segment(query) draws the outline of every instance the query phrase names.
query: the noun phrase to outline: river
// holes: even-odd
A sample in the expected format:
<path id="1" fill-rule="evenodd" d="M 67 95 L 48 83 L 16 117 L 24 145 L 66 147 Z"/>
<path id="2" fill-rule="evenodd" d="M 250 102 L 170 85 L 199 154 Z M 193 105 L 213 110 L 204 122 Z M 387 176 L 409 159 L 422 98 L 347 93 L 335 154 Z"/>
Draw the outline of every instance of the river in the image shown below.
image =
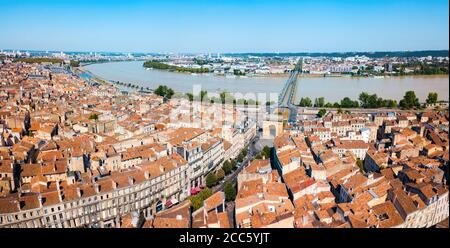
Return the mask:
<path id="1" fill-rule="evenodd" d="M 249 93 L 279 93 L 288 77 L 240 77 L 230 78 L 209 74 L 199 74 L 195 75 L 158 70 L 146 70 L 142 65 L 144 61 L 128 61 L 124 62 L 117 62 L 93 64 L 82 67 L 96 76 L 106 80 L 117 81 L 136 84 L 140 86 L 147 87 L 154 89 L 159 85 L 166 85 L 180 92 L 193 92 L 193 85 L 201 85 L 202 90 L 206 90 L 209 92 L 219 92 L 224 90 L 235 93 L 239 92 L 244 94 Z M 413 90 L 422 102 L 425 100 L 429 92 L 437 92 L 439 96 L 439 100 L 449 100 L 449 78 L 446 74 L 445 76 L 414 76 L 379 78 L 321 77 L 301 77 L 299 83 L 297 98 L 308 96 L 312 99 L 324 96 L 326 101 L 333 102 L 338 101 L 347 96 L 353 99 L 357 99 L 359 94 L 364 91 L 372 94 L 374 93 L 383 98 L 400 100 L 408 90 Z"/>

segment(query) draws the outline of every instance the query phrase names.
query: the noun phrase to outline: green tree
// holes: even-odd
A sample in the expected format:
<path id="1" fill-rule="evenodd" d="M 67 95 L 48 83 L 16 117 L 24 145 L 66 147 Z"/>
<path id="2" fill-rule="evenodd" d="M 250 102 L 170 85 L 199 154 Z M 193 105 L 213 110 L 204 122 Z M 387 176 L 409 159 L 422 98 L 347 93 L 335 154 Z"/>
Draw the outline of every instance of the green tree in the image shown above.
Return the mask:
<path id="1" fill-rule="evenodd" d="M 315 98 L 314 107 L 324 107 L 325 105 L 325 101 L 324 97 L 318 97 L 320 98 Z"/>
<path id="2" fill-rule="evenodd" d="M 396 108 L 397 106 L 397 101 L 395 100 L 388 99 L 390 100 L 386 100 L 386 107 L 391 108 Z"/>
<path id="3" fill-rule="evenodd" d="M 235 159 L 231 159 L 233 160 L 230 160 L 230 163 L 233 170 L 237 168 L 237 163 Z"/>
<path id="4" fill-rule="evenodd" d="M 216 173 L 217 180 L 220 181 L 225 177 L 225 173 L 223 169 L 219 169 Z"/>
<path id="5" fill-rule="evenodd" d="M 333 103 L 332 105 L 329 101 L 328 103 L 326 103 L 324 107 L 328 108 L 332 108 L 333 107 Z"/>
<path id="6" fill-rule="evenodd" d="M 265 157 L 265 159 L 269 159 L 270 158 L 271 148 L 267 146 L 264 146 L 264 147 L 261 152 L 261 155 Z"/>
<path id="7" fill-rule="evenodd" d="M 426 103 L 430 104 L 434 104 L 437 103 L 438 98 L 438 94 L 434 92 L 430 92 L 428 95 L 427 100 L 426 98 Z"/>
<path id="8" fill-rule="evenodd" d="M 359 103 L 356 101 L 351 100 L 349 97 L 345 97 L 345 98 L 341 100 L 341 104 L 340 104 L 342 108 L 355 108 L 359 107 Z"/>
<path id="9" fill-rule="evenodd" d="M 242 153 L 240 153 L 237 158 L 237 160 L 240 164 L 241 162 L 242 164 L 244 157 Z"/>
<path id="10" fill-rule="evenodd" d="M 193 94 L 191 93 L 186 93 L 186 95 L 188 98 L 190 102 L 192 102 L 194 98 Z"/>
<path id="11" fill-rule="evenodd" d="M 89 117 L 90 120 L 98 120 L 98 115 L 96 114 L 91 114 Z"/>
<path id="12" fill-rule="evenodd" d="M 70 66 L 73 67 L 79 67 L 79 63 L 80 65 L 79 61 L 71 60 L 70 61 Z"/>
<path id="13" fill-rule="evenodd" d="M 235 187 L 231 182 L 227 181 L 224 185 L 224 190 L 226 201 L 234 201 L 236 197 L 236 191 Z"/>
<path id="14" fill-rule="evenodd" d="M 203 206 L 203 200 L 199 199 L 201 198 L 197 196 L 189 196 L 188 200 L 189 199 L 190 200 L 192 208 L 193 208 L 193 211 L 195 211 L 199 209 Z"/>
<path id="15" fill-rule="evenodd" d="M 303 96 L 300 101 L 299 106 L 304 107 L 310 107 L 312 106 L 312 102 L 310 98 L 308 97 L 303 98 Z"/>
<path id="16" fill-rule="evenodd" d="M 241 154 L 245 157 L 247 154 L 247 149 L 244 148 L 241 152 Z"/>
<path id="17" fill-rule="evenodd" d="M 206 186 L 208 187 L 212 187 L 216 185 L 217 183 L 217 178 L 215 174 L 213 173 L 209 173 L 206 178 Z"/>
<path id="18" fill-rule="evenodd" d="M 227 174 L 231 173 L 232 169 L 233 169 L 231 164 L 229 160 L 228 160 L 226 161 L 225 161 L 222 167 L 222 168 L 225 173 L 225 174 L 229 175 Z"/>
<path id="19" fill-rule="evenodd" d="M 167 97 L 169 99 L 174 95 L 174 91 L 170 88 L 164 85 L 160 85 L 155 89 L 154 93 L 158 95 L 163 97 Z"/>
<path id="20" fill-rule="evenodd" d="M 152 68 L 164 70 L 178 71 L 181 72 L 200 73 L 208 73 L 210 69 L 206 68 L 191 68 L 169 65 L 159 61 L 154 60 L 152 61 L 148 61 L 144 62 L 143 66 L 148 68 Z"/>
<path id="21" fill-rule="evenodd" d="M 51 63 L 55 64 L 62 63 L 65 61 L 63 59 L 51 58 L 33 57 L 31 58 L 20 58 L 14 59 L 14 62 L 34 63 Z"/>
<path id="22" fill-rule="evenodd" d="M 317 115 L 317 116 L 321 118 L 325 116 L 326 112 L 326 110 L 324 109 L 320 109 Z"/>
<path id="23" fill-rule="evenodd" d="M 28 130 L 29 131 L 26 131 L 25 135 L 30 137 L 34 137 L 34 133 L 32 131 Z"/>
<path id="24" fill-rule="evenodd" d="M 205 188 L 196 195 L 194 196 L 189 196 L 189 198 L 188 198 L 190 201 L 194 211 L 195 211 L 202 207 L 203 206 L 203 202 L 213 194 L 212 190 L 209 188 Z"/>
<path id="25" fill-rule="evenodd" d="M 405 109 L 409 109 L 417 107 L 420 107 L 419 99 L 416 96 L 414 91 L 407 91 L 404 96 L 404 98 L 400 101 L 399 105 L 403 108 Z"/>
<path id="26" fill-rule="evenodd" d="M 220 95 L 220 97 L 222 104 L 225 104 L 226 100 L 227 93 L 225 92 L 221 92 Z"/>
<path id="27" fill-rule="evenodd" d="M 361 107 L 366 108 L 367 108 L 368 104 L 368 100 L 369 96 L 368 93 L 364 92 L 362 92 L 359 96 L 359 98 L 358 98 L 361 103 Z"/>
<path id="28" fill-rule="evenodd" d="M 211 189 L 210 188 L 206 188 L 202 190 L 196 195 L 203 201 L 206 200 L 208 198 L 213 195 L 213 193 Z"/>
<path id="29" fill-rule="evenodd" d="M 364 170 L 364 161 L 360 159 L 357 159 L 357 163 L 356 161 L 358 167 L 359 167 L 361 172 L 365 171 Z"/>
<path id="30" fill-rule="evenodd" d="M 360 106 L 364 108 L 376 108 L 380 107 L 379 104 L 379 99 L 376 94 L 371 95 L 367 94 L 369 93 L 363 92 L 359 95 Z M 382 100 L 381 98 L 380 100 Z"/>
<path id="31" fill-rule="evenodd" d="M 200 91 L 200 101 L 205 101 L 203 100 L 207 101 L 208 97 L 207 99 L 207 91 L 202 91 L 204 90 Z"/>

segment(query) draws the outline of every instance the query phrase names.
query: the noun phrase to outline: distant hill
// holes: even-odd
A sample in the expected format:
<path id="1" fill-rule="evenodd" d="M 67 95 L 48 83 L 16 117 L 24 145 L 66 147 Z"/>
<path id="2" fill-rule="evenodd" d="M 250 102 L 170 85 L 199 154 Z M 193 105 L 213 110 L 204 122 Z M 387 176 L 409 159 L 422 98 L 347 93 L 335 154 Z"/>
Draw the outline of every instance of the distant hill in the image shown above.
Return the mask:
<path id="1" fill-rule="evenodd" d="M 321 57 L 319 56 L 332 57 L 350 57 L 358 55 L 361 56 L 366 56 L 372 58 L 393 57 L 423 57 L 427 56 L 440 57 L 449 57 L 449 50 L 426 50 L 424 51 L 399 51 L 385 52 L 381 51 L 377 52 L 343 52 L 321 53 L 316 52 L 312 53 L 307 52 L 291 53 L 235 53 L 223 54 L 229 56 L 260 56 L 273 57 L 300 56 Z"/>

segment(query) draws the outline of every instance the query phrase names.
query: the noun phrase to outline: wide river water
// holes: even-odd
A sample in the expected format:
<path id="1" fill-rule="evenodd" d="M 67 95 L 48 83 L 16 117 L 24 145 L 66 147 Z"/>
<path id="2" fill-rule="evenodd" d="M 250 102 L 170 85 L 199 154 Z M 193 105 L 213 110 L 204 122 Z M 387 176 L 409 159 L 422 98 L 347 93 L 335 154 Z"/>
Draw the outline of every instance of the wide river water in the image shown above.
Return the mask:
<path id="1" fill-rule="evenodd" d="M 200 74 L 196 75 L 158 70 L 146 70 L 142 65 L 143 61 L 129 61 L 125 62 L 117 62 L 94 64 L 83 67 L 93 74 L 105 80 L 118 81 L 135 84 L 153 89 L 160 85 L 166 85 L 180 92 L 193 92 L 193 85 L 201 85 L 201 89 L 210 92 L 219 92 L 224 90 L 235 93 L 239 92 L 244 94 L 249 93 L 279 93 L 288 77 L 239 77 L 231 78 L 209 74 Z M 353 99 L 357 99 L 359 94 L 364 91 L 370 93 L 375 93 L 379 96 L 384 98 L 400 100 L 408 90 L 414 90 L 421 101 L 425 100 L 429 92 L 437 92 L 439 96 L 439 100 L 449 100 L 449 76 L 409 76 L 407 77 L 371 78 L 329 77 L 300 77 L 297 98 L 307 96 L 314 100 L 317 97 L 325 97 L 325 101 L 334 102 L 348 96 Z"/>

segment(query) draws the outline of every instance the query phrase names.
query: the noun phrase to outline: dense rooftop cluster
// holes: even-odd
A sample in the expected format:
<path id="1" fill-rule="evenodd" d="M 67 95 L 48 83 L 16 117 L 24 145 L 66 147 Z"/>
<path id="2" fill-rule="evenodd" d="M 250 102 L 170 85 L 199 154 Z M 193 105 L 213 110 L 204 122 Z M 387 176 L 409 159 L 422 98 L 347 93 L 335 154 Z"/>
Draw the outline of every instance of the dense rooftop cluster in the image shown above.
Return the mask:
<path id="1" fill-rule="evenodd" d="M 258 154 L 262 159 L 249 160 L 255 154 L 241 155 L 257 136 L 258 121 L 253 114 L 260 114 L 258 109 L 243 108 L 235 105 L 191 102 L 180 98 L 167 99 L 150 93 L 123 93 L 108 83 L 95 83 L 81 79 L 70 68 L 41 63 L 8 62 L 0 65 L 0 227 L 134 227 L 157 228 L 191 227 L 195 228 L 264 227 L 430 227 L 448 219 L 449 111 L 401 111 L 366 113 L 346 113 L 328 112 L 322 117 L 307 114 L 299 115 L 296 123 L 278 123 L 271 151 Z M 228 175 L 235 184 L 205 188 L 207 175 L 215 174 L 226 162 L 241 156 L 239 170 Z M 271 128 L 278 120 L 271 120 L 263 128 Z M 193 209 L 193 194 L 201 204 Z M 230 196 L 229 188 L 238 192 Z"/>
<path id="2" fill-rule="evenodd" d="M 225 115 L 232 116 L 216 121 L 204 120 L 213 109 L 200 110 L 193 114 L 188 101 L 178 100 L 170 101 L 154 94 L 138 93 L 125 94 L 107 83 L 101 84 L 83 80 L 67 68 L 45 63 L 31 63 L 11 62 L 0 64 L 0 128 L 1 132 L 0 159 L 0 226 L 41 227 L 120 226 L 126 216 L 130 218 L 143 212 L 147 220 L 153 219 L 157 213 L 176 204 L 204 187 L 206 174 L 217 169 L 227 160 L 235 158 L 256 134 L 256 125 L 241 111 L 233 106 L 221 106 Z M 165 226 L 163 222 L 154 226 Z"/>
<path id="3" fill-rule="evenodd" d="M 449 150 L 448 128 L 449 112 L 429 112 L 418 113 L 408 112 L 364 114 L 348 114 L 328 113 L 325 117 L 299 121 L 296 125 L 288 125 L 284 131 L 275 138 L 273 152 L 272 164 L 266 160 L 254 160 L 239 177 L 239 188 L 236 204 L 236 222 L 238 227 L 365 227 L 430 227 L 448 219 L 449 210 L 448 195 L 448 172 Z"/>

